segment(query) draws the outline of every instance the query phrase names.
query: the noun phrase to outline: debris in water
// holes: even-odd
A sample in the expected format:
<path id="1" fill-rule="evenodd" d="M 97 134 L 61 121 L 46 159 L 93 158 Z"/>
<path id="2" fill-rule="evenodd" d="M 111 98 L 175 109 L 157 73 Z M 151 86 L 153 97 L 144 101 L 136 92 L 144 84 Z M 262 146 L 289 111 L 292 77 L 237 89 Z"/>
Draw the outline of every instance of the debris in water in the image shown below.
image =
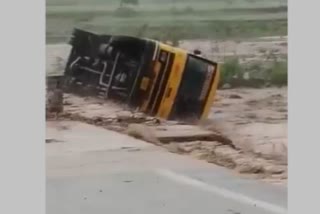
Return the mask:
<path id="1" fill-rule="evenodd" d="M 46 139 L 46 143 L 55 143 L 62 142 L 64 141 L 53 139 Z"/>

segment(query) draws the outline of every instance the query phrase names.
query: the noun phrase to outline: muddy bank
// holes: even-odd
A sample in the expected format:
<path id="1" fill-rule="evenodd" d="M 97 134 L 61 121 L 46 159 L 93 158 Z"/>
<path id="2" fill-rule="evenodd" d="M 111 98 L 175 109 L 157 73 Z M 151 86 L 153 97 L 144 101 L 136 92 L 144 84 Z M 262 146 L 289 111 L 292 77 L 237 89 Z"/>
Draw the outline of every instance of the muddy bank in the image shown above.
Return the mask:
<path id="1" fill-rule="evenodd" d="M 203 130 L 213 130 L 213 138 L 204 138 L 200 140 L 196 140 L 196 138 L 186 138 L 177 142 L 173 139 L 168 141 L 161 141 L 157 134 L 159 127 L 166 127 L 169 131 L 173 126 L 183 125 L 183 123 L 174 121 L 167 121 L 145 115 L 141 113 L 132 111 L 125 106 L 111 102 L 107 102 L 92 98 L 78 97 L 67 93 L 64 97 L 64 113 L 60 114 L 56 119 L 54 115 L 48 114 L 46 120 L 69 120 L 80 121 L 133 136 L 166 148 L 171 152 L 187 155 L 226 167 L 241 173 L 274 182 L 286 183 L 287 175 L 287 154 L 286 123 L 287 119 L 286 112 L 286 89 L 273 89 L 236 89 L 219 91 L 217 100 L 208 121 L 198 124 Z"/>

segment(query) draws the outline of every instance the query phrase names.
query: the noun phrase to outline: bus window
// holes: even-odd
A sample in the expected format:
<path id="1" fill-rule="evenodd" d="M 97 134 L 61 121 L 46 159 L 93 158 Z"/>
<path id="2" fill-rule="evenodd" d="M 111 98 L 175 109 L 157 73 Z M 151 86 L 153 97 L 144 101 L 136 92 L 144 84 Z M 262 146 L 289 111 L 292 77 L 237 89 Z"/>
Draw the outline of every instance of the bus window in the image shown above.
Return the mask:
<path id="1" fill-rule="evenodd" d="M 213 83 L 213 79 L 214 65 L 200 58 L 190 55 L 189 54 L 186 64 L 185 68 L 180 85 L 173 110 L 171 115 L 171 119 L 187 118 L 186 117 L 191 119 L 196 118 L 200 118 L 204 109 L 209 91 L 210 87 Z"/>

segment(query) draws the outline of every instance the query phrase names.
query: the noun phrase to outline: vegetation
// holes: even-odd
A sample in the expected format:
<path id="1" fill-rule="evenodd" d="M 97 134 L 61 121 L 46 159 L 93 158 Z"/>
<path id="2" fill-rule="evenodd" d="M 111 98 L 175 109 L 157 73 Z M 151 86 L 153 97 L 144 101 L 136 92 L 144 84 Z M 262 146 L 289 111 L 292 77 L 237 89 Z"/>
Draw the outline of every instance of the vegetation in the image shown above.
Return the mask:
<path id="1" fill-rule="evenodd" d="M 139 1 L 137 0 L 120 0 L 120 7 L 124 6 L 125 4 L 130 5 L 138 5 L 139 3 Z"/>
<path id="2" fill-rule="evenodd" d="M 175 46 L 180 40 L 187 39 L 238 40 L 266 36 L 278 36 L 287 35 L 287 0 L 281 0 L 201 0 L 195 1 L 189 0 L 68 0 L 47 0 L 46 28 L 47 43 L 67 42 L 74 26 L 99 33 L 118 34 L 152 38 L 165 41 L 170 40 Z M 268 56 L 267 60 L 273 63 L 257 62 L 243 65 L 237 57 L 226 60 L 221 69 L 221 86 L 226 83 L 233 84 L 263 86 L 267 84 L 282 86 L 287 84 L 287 62 L 281 62 L 277 61 L 274 53 L 267 53 L 262 49 L 260 54 Z M 247 74 L 250 78 L 246 79 Z"/>
<path id="3" fill-rule="evenodd" d="M 271 68 L 270 76 L 270 80 L 273 85 L 279 86 L 283 86 L 287 85 L 288 78 L 287 69 L 287 62 L 275 62 Z"/>
<path id="4" fill-rule="evenodd" d="M 222 87 L 226 84 L 230 85 L 230 87 L 243 87 L 247 86 L 252 87 L 263 87 L 267 85 L 280 86 L 287 86 L 287 61 L 274 61 L 268 64 L 264 62 L 256 62 L 249 64 L 240 64 L 238 58 L 234 58 L 228 60 L 222 64 L 222 68 L 220 69 L 221 73 L 220 83 L 220 87 Z M 245 78 L 245 73 L 247 74 L 248 78 Z"/>
<path id="5" fill-rule="evenodd" d="M 109 33 L 118 34 L 135 35 L 137 31 L 141 26 L 148 25 L 148 29 L 144 34 L 145 37 L 156 38 L 154 37 L 162 38 L 167 36 L 167 32 L 180 39 L 238 39 L 252 37 L 279 35 L 287 35 L 287 20 L 274 20 L 271 22 L 268 20 L 202 20 L 190 22 L 188 20 L 178 19 L 174 22 L 170 21 L 167 17 L 163 20 L 149 18 L 141 19 L 134 10 L 130 9 L 130 11 L 124 8 L 118 10 L 111 16 L 94 17 L 90 14 L 83 16 L 63 17 L 65 16 L 49 17 L 47 20 L 47 42 L 58 42 L 54 39 L 53 35 L 61 35 L 66 38 L 59 41 L 64 43 L 75 26 L 101 33 Z M 148 23 L 144 22 L 145 19 L 150 19 Z M 130 17 L 132 18 L 125 18 L 122 16 Z M 174 29 L 174 33 L 170 31 Z"/>
<path id="6" fill-rule="evenodd" d="M 243 73 L 245 69 L 244 68 L 242 65 L 240 65 L 238 58 L 234 58 L 227 60 L 222 66 L 221 71 L 221 75 L 220 82 L 224 84 L 224 83 L 228 83 L 230 84 L 233 78 L 241 78 L 242 80 Z"/>
<path id="7" fill-rule="evenodd" d="M 160 38 L 171 37 L 181 39 L 191 39 L 195 38 L 214 39 L 222 39 L 278 35 L 287 35 L 287 11 L 286 0 L 238 0 L 229 2 L 218 0 L 201 0 L 197 1 L 185 0 L 96 0 L 89 1 L 83 0 L 47 0 L 47 12 L 46 16 L 47 24 L 47 42 L 66 42 L 73 27 L 79 27 L 102 33 L 108 33 L 132 35 L 137 35 L 137 29 L 147 25 L 149 29 L 144 32 L 144 37 L 156 37 Z M 167 35 L 166 31 L 173 31 L 171 35 Z"/>

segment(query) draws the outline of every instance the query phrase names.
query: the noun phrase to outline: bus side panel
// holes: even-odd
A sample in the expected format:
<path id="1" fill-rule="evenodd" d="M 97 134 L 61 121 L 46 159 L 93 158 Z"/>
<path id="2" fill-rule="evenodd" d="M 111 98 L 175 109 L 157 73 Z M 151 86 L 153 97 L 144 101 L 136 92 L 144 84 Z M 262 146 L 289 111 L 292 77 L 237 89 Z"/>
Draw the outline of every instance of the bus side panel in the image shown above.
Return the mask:
<path id="1" fill-rule="evenodd" d="M 201 116 L 201 120 L 203 120 L 207 119 L 211 108 L 213 104 L 217 89 L 220 78 L 220 67 L 218 63 L 216 70 L 214 80 L 212 84 L 208 98 L 207 98 L 203 112 Z"/>
<path id="2" fill-rule="evenodd" d="M 142 64 L 139 69 L 140 70 L 136 72 L 136 79 L 132 81 L 133 87 L 132 85 L 132 90 L 130 94 L 129 99 L 126 101 L 128 102 L 130 106 L 136 107 L 140 107 L 143 105 L 146 96 L 150 81 L 149 77 L 150 75 L 150 70 L 152 67 L 152 63 L 153 55 L 155 51 L 156 47 L 155 43 L 148 42 L 146 46 L 144 52 L 145 50 L 145 55 L 141 62 Z"/>
<path id="3" fill-rule="evenodd" d="M 157 116 L 163 118 L 168 119 L 174 105 L 174 102 L 179 88 L 183 73 L 185 65 L 187 58 L 187 53 L 175 48 L 175 58 L 169 78 L 165 91 L 164 95 L 163 95 L 159 110 L 157 114 Z"/>

